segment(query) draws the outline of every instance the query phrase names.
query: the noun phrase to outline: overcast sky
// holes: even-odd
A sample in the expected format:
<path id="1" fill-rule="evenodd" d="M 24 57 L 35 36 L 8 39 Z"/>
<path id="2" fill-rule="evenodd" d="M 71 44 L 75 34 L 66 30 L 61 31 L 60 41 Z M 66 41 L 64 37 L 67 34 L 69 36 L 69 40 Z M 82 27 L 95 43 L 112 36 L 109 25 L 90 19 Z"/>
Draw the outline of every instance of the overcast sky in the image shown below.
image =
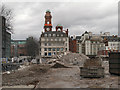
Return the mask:
<path id="1" fill-rule="evenodd" d="M 80 35 L 86 31 L 90 31 L 94 33 L 98 34 L 102 31 L 103 32 L 109 32 L 112 34 L 110 35 L 117 34 L 118 32 L 118 3 L 114 2 L 48 2 L 26 2 L 28 3 L 22 2 L 12 2 L 8 3 L 5 3 L 7 7 L 13 9 L 14 17 L 14 34 L 12 35 L 12 39 L 25 39 L 29 36 L 34 36 L 37 38 L 39 38 L 42 31 L 44 31 L 43 27 L 44 25 L 44 16 L 47 9 L 50 9 L 52 17 L 53 30 L 55 30 L 55 26 L 58 24 L 59 24 L 63 25 L 64 29 L 67 29 L 67 27 L 69 31 L 69 35 Z"/>

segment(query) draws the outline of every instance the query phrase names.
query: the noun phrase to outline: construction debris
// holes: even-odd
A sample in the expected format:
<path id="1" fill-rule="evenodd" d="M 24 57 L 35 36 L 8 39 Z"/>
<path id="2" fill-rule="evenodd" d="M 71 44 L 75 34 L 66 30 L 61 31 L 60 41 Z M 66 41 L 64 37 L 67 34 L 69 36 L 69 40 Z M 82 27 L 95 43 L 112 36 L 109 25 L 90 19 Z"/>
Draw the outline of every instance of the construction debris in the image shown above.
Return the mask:
<path id="1" fill-rule="evenodd" d="M 98 67 L 101 67 L 102 65 L 102 63 L 99 58 L 95 58 L 93 59 L 87 59 L 84 63 L 84 67 L 96 67 L 94 66 Z"/>
<path id="2" fill-rule="evenodd" d="M 69 66 L 72 68 L 51 68 L 51 65 L 53 64 L 45 64 L 41 65 L 36 64 L 32 64 L 28 66 L 20 66 L 21 69 L 17 71 L 13 72 L 11 72 L 10 74 L 4 73 L 6 74 L 2 74 L 2 83 L 3 87 L 10 88 L 11 85 L 11 88 L 35 88 L 31 90 L 37 90 L 37 88 L 71 88 L 99 88 L 97 87 L 104 88 L 118 88 L 118 80 L 120 77 L 113 75 L 108 74 L 109 69 L 109 65 L 108 61 L 104 61 L 102 66 L 105 68 L 106 73 L 104 78 L 81 78 L 80 80 L 80 74 L 79 67 L 77 66 Z M 66 66 L 66 64 L 62 64 L 65 66 Z M 9 87 L 6 87 L 7 86 Z"/>
<path id="3" fill-rule="evenodd" d="M 52 64 L 58 62 L 56 61 L 60 61 L 57 59 L 51 59 L 47 61 L 47 64 Z"/>
<path id="4" fill-rule="evenodd" d="M 80 72 L 81 70 L 80 75 L 82 77 L 91 78 L 95 78 L 104 77 L 104 68 L 102 67 L 80 67 Z"/>
<path id="5" fill-rule="evenodd" d="M 20 65 L 16 63 L 6 63 L 2 64 L 2 72 L 9 71 L 16 70 L 20 68 Z"/>
<path id="6" fill-rule="evenodd" d="M 65 64 L 57 61 L 51 68 L 68 68 L 68 67 L 64 65 Z"/>
<path id="7" fill-rule="evenodd" d="M 100 77 L 104 77 L 104 68 L 102 67 L 102 63 L 100 59 L 98 58 L 94 58 L 96 59 L 88 59 L 84 62 L 84 66 L 82 67 L 80 67 L 80 76 L 83 77 L 93 78 Z"/>
<path id="8" fill-rule="evenodd" d="M 68 64 L 75 65 L 82 66 L 85 60 L 90 58 L 88 57 L 83 54 L 75 53 L 70 53 L 72 52 L 68 53 L 68 54 L 61 57 L 60 58 L 60 59 L 63 63 Z"/>
<path id="9" fill-rule="evenodd" d="M 11 74 L 5 74 L 7 73 L 3 74 L 2 78 L 2 80 L 3 78 L 2 83 L 3 86 L 7 86 L 22 85 L 26 85 L 31 84 L 31 83 L 36 81 L 37 79 L 39 82 L 48 71 L 50 67 L 49 65 L 44 65 L 46 66 L 42 65 L 31 65 L 30 67 L 26 66 L 22 69 L 14 72 L 9 73 Z"/>

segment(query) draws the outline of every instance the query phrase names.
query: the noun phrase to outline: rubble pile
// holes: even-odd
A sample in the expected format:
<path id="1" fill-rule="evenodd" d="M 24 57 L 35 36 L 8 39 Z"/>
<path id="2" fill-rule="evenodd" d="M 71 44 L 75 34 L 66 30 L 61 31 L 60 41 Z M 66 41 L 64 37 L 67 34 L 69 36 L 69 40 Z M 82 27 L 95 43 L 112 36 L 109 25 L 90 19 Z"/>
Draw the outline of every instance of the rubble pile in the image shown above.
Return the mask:
<path id="1" fill-rule="evenodd" d="M 69 68 L 63 64 L 65 63 L 57 62 L 50 68 Z"/>
<path id="2" fill-rule="evenodd" d="M 40 74 L 42 73 L 46 73 L 47 71 L 50 67 L 51 66 L 46 66 L 48 67 L 41 65 L 34 65 L 34 66 L 29 68 L 30 73 L 31 72 L 35 72 L 33 73 L 37 74 L 41 73 Z"/>
<path id="3" fill-rule="evenodd" d="M 41 80 L 42 76 L 48 72 L 50 67 L 51 66 L 45 65 L 47 66 L 39 65 L 32 65 L 32 66 L 24 68 L 24 69 L 13 72 L 12 72 L 9 74 L 4 74 L 2 78 L 3 80 L 2 81 L 2 85 L 5 86 L 22 85 L 26 85 L 31 82 L 33 82 L 37 80 Z"/>
<path id="4" fill-rule="evenodd" d="M 84 63 L 83 67 L 80 67 L 80 75 L 81 77 L 94 78 L 99 78 L 97 77 L 101 78 L 99 77 L 104 77 L 104 67 L 102 67 L 102 63 L 100 59 L 99 58 L 96 58 L 92 59 L 87 59 Z"/>
<path id="5" fill-rule="evenodd" d="M 87 59 L 84 63 L 84 67 L 96 67 L 94 66 L 98 67 L 101 67 L 102 65 L 101 61 L 99 61 L 101 60 L 96 58 L 94 59 Z"/>
<path id="6" fill-rule="evenodd" d="M 77 65 L 82 66 L 85 60 L 90 58 L 84 55 L 85 54 L 73 53 L 68 53 L 68 54 L 61 57 L 60 59 L 63 63 L 68 64 Z"/>

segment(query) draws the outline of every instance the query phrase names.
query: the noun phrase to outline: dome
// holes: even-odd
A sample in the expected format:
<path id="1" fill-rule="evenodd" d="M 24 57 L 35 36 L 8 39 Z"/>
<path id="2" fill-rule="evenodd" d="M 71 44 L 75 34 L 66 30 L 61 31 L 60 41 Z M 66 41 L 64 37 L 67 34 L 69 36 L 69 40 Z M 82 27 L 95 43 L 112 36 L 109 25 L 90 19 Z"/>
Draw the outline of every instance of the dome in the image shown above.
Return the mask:
<path id="1" fill-rule="evenodd" d="M 46 9 L 46 12 L 50 12 L 49 8 L 47 11 Z"/>
<path id="2" fill-rule="evenodd" d="M 59 26 L 63 26 L 60 24 L 56 25 Z"/>

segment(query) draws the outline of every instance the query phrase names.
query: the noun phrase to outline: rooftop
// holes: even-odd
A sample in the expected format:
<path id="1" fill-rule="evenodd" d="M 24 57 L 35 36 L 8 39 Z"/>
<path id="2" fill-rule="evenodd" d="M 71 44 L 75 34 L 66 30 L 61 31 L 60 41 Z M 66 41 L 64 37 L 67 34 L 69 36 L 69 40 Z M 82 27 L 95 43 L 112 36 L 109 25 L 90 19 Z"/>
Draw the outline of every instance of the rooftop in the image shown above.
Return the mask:
<path id="1" fill-rule="evenodd" d="M 60 34 L 58 35 L 62 34 L 64 34 L 62 35 L 66 37 L 67 36 L 66 33 L 59 31 L 47 31 L 49 32 L 45 32 L 40 35 L 43 36 L 45 35 L 43 34 Z"/>
<path id="2" fill-rule="evenodd" d="M 56 25 L 59 26 L 63 26 L 60 24 Z"/>

